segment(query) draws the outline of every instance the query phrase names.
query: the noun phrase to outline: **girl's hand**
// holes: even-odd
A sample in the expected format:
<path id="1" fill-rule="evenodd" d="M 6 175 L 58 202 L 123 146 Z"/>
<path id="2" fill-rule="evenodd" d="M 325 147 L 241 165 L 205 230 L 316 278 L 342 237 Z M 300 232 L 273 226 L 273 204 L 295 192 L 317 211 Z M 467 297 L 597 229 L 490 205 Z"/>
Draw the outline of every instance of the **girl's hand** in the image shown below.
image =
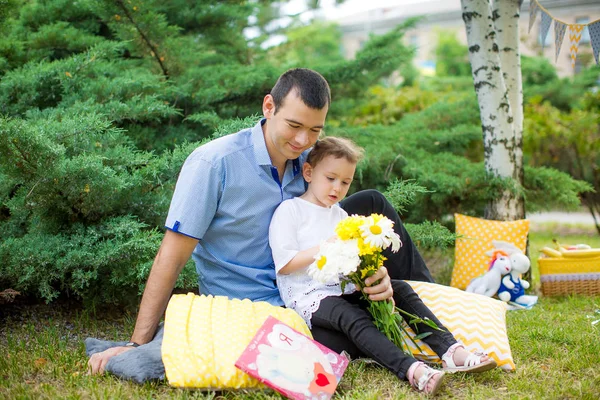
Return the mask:
<path id="1" fill-rule="evenodd" d="M 337 235 L 334 235 L 332 236 L 325 241 L 327 242 L 334 243 L 338 239 Z"/>
<path id="2" fill-rule="evenodd" d="M 381 267 L 375 274 L 365 280 L 365 285 L 364 292 L 369 294 L 369 299 L 375 301 L 379 301 L 391 299 L 393 295 L 393 291 L 391 283 L 391 279 L 388 274 L 386 267 Z"/>

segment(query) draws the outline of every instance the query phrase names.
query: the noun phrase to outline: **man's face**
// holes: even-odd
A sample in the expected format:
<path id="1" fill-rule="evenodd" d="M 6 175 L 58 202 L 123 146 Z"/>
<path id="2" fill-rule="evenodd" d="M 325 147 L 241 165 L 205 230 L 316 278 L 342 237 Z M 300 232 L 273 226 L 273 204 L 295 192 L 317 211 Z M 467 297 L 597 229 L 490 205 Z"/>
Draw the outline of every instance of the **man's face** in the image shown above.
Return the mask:
<path id="1" fill-rule="evenodd" d="M 267 121 L 263 128 L 268 152 L 274 165 L 282 168 L 287 160 L 299 158 L 300 154 L 314 145 L 323 129 L 328 109 L 327 105 L 319 110 L 310 108 L 304 104 L 294 88 L 284 99 L 279 108 L 275 110 L 275 105 L 271 95 L 267 95 L 263 102 L 263 113 Z"/>

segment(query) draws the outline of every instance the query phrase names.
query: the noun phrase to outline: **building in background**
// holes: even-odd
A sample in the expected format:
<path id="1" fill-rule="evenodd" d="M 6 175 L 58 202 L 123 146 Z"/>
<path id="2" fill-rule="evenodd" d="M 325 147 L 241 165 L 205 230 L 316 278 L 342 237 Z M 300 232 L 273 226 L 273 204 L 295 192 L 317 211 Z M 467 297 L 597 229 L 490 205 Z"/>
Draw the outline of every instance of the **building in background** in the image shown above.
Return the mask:
<path id="1" fill-rule="evenodd" d="M 370 33 L 383 34 L 409 18 L 423 16 L 415 28 L 408 31 L 405 37 L 407 44 L 414 46 L 416 50 L 414 63 L 425 74 L 431 74 L 435 69 L 435 49 L 440 34 L 455 34 L 461 43 L 467 43 L 465 26 L 462 17 L 460 0 L 417 0 L 408 5 L 380 8 L 342 18 L 337 20 L 343 33 L 342 42 L 346 58 L 351 58 L 368 39 Z M 543 50 L 541 40 L 541 17 L 539 12 L 530 33 L 528 33 L 529 19 L 529 0 L 525 0 L 522 6 L 520 22 L 521 54 L 530 56 L 541 55 L 545 56 L 556 66 L 559 76 L 567 76 L 575 74 L 583 67 L 595 62 L 592 52 L 589 33 L 587 26 L 583 31 L 575 68 L 571 64 L 568 35 L 567 31 L 557 62 L 555 60 L 554 29 L 552 25 L 546 38 Z M 585 24 L 600 19 L 600 0 L 539 0 L 540 4 L 555 18 L 567 24 Z"/>

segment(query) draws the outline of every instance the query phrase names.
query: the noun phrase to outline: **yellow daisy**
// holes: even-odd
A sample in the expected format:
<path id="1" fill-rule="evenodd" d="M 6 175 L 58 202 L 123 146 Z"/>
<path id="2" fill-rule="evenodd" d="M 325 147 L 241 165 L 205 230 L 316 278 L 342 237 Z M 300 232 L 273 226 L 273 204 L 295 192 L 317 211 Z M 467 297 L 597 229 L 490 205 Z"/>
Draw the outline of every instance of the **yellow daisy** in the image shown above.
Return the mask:
<path id="1" fill-rule="evenodd" d="M 336 227 L 335 231 L 338 237 L 343 240 L 357 239 L 361 237 L 360 226 L 364 223 L 365 217 L 356 215 L 354 215 L 346 218 L 338 223 Z"/>

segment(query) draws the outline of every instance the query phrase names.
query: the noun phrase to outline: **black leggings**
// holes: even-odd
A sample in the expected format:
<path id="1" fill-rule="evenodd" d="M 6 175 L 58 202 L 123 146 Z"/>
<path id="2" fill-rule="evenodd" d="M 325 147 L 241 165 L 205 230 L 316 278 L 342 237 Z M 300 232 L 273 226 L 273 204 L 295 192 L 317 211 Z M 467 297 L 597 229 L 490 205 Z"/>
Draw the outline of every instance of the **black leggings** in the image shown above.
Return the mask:
<path id="1" fill-rule="evenodd" d="M 382 194 L 375 190 L 365 190 L 354 194 L 343 200 L 340 205 L 349 215 L 355 214 L 368 216 L 373 213 L 383 214 L 394 222 L 394 230 L 401 238 L 403 245 L 397 253 L 387 250 L 382 253 L 387 259 L 385 265 L 391 278 L 398 280 L 413 280 L 429 282 L 434 282 L 429 271 L 422 258 L 404 227 L 397 212 Z M 338 331 L 317 326 L 313 326 L 312 333 L 315 339 L 326 346 L 337 352 L 346 351 L 354 358 L 365 356 L 349 338 L 344 334 Z"/>
<path id="2" fill-rule="evenodd" d="M 368 309 L 368 303 L 359 291 L 354 293 L 340 296 L 332 296 L 322 299 L 318 310 L 313 313 L 311 320 L 313 328 L 327 329 L 341 333 L 351 341 L 362 353 L 390 370 L 401 379 L 406 379 L 406 375 L 409 368 L 416 360 L 412 357 L 407 355 L 376 328 Z M 446 329 L 431 311 L 423 302 L 408 283 L 398 280 L 391 280 L 394 293 L 393 297 L 397 307 L 405 311 L 423 318 L 427 317 L 436 323 L 443 331 L 433 329 L 424 324 L 415 324 L 410 327 L 418 333 L 431 332 L 424 340 L 440 358 L 456 341 L 452 334 Z M 406 322 L 409 323 L 409 318 L 405 317 Z"/>

